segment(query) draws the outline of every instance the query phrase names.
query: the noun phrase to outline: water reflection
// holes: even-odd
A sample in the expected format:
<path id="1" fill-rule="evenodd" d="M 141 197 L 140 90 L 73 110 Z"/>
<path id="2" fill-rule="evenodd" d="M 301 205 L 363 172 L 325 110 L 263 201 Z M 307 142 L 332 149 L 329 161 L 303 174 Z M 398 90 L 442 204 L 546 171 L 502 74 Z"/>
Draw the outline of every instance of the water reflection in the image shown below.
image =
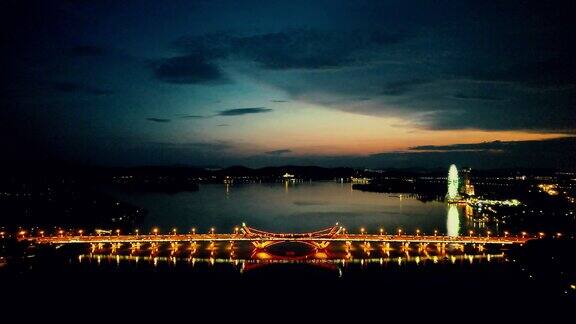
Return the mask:
<path id="1" fill-rule="evenodd" d="M 182 266 L 188 266 L 192 268 L 199 266 L 231 265 L 241 273 L 271 265 L 284 264 L 303 264 L 337 271 L 340 277 L 348 265 L 357 265 L 364 267 L 371 265 L 377 265 L 384 267 L 389 265 L 401 267 L 411 264 L 418 266 L 431 266 L 441 264 L 476 264 L 507 261 L 503 252 L 496 254 L 482 254 L 470 255 L 466 254 L 456 255 L 403 257 L 404 256 L 390 257 L 341 259 L 319 258 L 306 259 L 269 257 L 244 259 L 222 258 L 216 258 L 212 257 L 206 258 L 197 257 L 151 256 L 83 254 L 78 257 L 77 264 L 94 264 L 98 266 L 112 265 L 117 267 L 126 266 L 142 266 L 151 265 L 155 268 L 161 265 L 166 265 L 171 267 Z"/>
<path id="2" fill-rule="evenodd" d="M 198 192 L 181 192 L 176 194 L 123 192 L 113 188 L 102 188 L 106 192 L 115 196 L 122 200 L 144 208 L 149 212 L 140 228 L 149 228 L 158 227 L 165 230 L 175 227 L 181 229 L 196 228 L 198 232 L 207 232 L 212 226 L 223 232 L 231 232 L 235 226 L 244 222 L 258 228 L 275 232 L 308 232 L 339 222 L 350 228 L 357 229 L 363 227 L 369 232 L 377 232 L 381 227 L 393 232 L 398 228 L 403 228 L 405 233 L 412 233 L 418 228 L 424 233 L 433 233 L 435 229 L 444 228 L 447 223 L 447 208 L 445 202 L 435 201 L 423 202 L 412 196 L 387 193 L 378 193 L 353 190 L 351 185 L 331 182 L 289 183 L 291 182 L 270 184 L 265 183 L 245 184 L 211 184 L 201 185 Z M 448 228 L 452 234 L 452 228 L 463 227 L 458 231 L 464 231 L 474 224 L 460 224 L 456 222 L 457 217 L 449 216 Z M 449 215 L 459 213 L 456 206 L 456 210 L 448 211 Z"/>
<path id="3" fill-rule="evenodd" d="M 459 216 L 460 218 L 458 207 L 454 204 L 449 204 L 448 206 L 447 217 L 447 235 L 450 236 L 454 237 L 455 236 L 459 236 L 460 230 L 460 221 Z"/>

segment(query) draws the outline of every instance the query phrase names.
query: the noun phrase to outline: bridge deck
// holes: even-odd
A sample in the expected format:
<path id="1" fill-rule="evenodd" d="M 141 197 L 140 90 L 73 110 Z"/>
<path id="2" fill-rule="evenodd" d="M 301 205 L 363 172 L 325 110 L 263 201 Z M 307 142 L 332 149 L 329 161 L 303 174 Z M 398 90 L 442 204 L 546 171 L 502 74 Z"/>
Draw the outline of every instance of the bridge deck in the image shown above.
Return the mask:
<path id="1" fill-rule="evenodd" d="M 217 241 L 248 242 L 267 241 L 272 242 L 276 241 L 281 242 L 371 242 L 394 243 L 455 244 L 523 244 L 532 239 L 531 237 L 517 237 L 513 236 L 501 237 L 460 236 L 456 237 L 444 236 L 410 235 L 386 235 L 364 234 L 337 234 L 330 237 L 300 236 L 293 236 L 289 234 L 281 234 L 270 237 L 261 237 L 247 236 L 242 234 L 159 234 L 157 235 L 111 235 L 57 236 L 33 237 L 20 238 L 26 240 L 35 242 L 39 244 L 50 244 L 115 243 L 150 243 L 173 242 L 208 242 Z"/>

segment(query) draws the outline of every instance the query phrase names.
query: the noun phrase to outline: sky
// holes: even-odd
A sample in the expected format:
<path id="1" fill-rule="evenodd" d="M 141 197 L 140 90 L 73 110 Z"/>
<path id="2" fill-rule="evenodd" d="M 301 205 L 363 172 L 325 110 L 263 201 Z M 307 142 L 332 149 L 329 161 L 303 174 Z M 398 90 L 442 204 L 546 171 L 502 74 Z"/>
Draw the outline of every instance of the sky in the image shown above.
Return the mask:
<path id="1" fill-rule="evenodd" d="M 56 161 L 105 166 L 168 165 L 214 166 L 246 165 L 252 167 L 293 164 L 365 167 L 437 167 L 455 163 L 485 168 L 516 167 L 575 168 L 576 30 L 573 23 L 574 3 L 569 1 L 297 1 L 165 1 L 53 0 L 31 1 L 7 0 L 0 3 L 1 72 L 0 77 L 0 139 L 2 163 Z"/>

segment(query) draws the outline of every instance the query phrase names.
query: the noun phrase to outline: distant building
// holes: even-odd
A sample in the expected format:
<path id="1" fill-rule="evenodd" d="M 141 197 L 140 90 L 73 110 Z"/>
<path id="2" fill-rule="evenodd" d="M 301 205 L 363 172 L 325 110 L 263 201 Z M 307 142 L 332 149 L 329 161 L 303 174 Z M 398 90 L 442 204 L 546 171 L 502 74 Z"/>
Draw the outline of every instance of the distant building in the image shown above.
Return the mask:
<path id="1" fill-rule="evenodd" d="M 460 172 L 461 184 L 460 188 L 459 189 L 460 194 L 461 194 L 469 196 L 474 196 L 475 194 L 474 186 L 471 182 L 471 168 L 462 168 Z"/>
<path id="2" fill-rule="evenodd" d="M 370 178 L 364 177 L 358 178 L 360 177 L 351 177 L 349 181 L 355 184 L 368 184 L 373 180 Z"/>
<path id="3" fill-rule="evenodd" d="M 289 182 L 294 182 L 295 180 L 295 175 L 287 173 L 286 173 L 282 176 L 284 181 Z"/>

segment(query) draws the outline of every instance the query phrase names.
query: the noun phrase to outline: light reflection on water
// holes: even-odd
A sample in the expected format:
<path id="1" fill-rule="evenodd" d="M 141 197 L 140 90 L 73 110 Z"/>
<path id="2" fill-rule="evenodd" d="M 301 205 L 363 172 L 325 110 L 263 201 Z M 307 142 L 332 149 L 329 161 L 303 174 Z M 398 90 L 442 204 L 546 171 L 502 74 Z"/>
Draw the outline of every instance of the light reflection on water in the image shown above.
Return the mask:
<path id="1" fill-rule="evenodd" d="M 453 204 L 448 205 L 447 218 L 447 235 L 452 237 L 459 236 L 460 232 L 460 216 L 459 211 L 457 206 Z"/>
<path id="2" fill-rule="evenodd" d="M 357 232 L 362 227 L 375 234 L 381 227 L 388 233 L 395 233 L 398 228 L 402 228 L 405 233 L 412 233 L 418 228 L 424 233 L 432 233 L 435 229 L 440 234 L 456 235 L 472 225 L 460 219 L 464 214 L 459 206 L 448 207 L 443 201 L 423 202 L 405 195 L 400 197 L 396 194 L 367 192 L 352 190 L 352 185 L 333 182 L 310 182 L 285 185 L 281 183 L 232 185 L 216 184 L 201 185 L 198 192 L 183 192 L 174 194 L 121 192 L 110 188 L 104 189 L 120 199 L 145 208 L 148 212 L 141 227 L 148 230 L 156 225 L 165 230 L 175 227 L 182 231 L 189 231 L 193 226 L 200 232 L 207 232 L 213 225 L 220 232 L 230 232 L 236 226 L 244 222 L 253 227 L 276 232 L 305 232 L 327 227 L 339 222 L 353 232 Z"/>
<path id="3" fill-rule="evenodd" d="M 212 266 L 219 265 L 233 265 L 240 273 L 265 266 L 279 264 L 305 264 L 335 270 L 341 273 L 349 265 L 355 265 L 366 266 L 371 265 L 390 266 L 402 266 L 410 264 L 421 266 L 440 264 L 468 264 L 506 261 L 504 252 L 495 254 L 479 254 L 437 255 L 428 256 L 418 255 L 414 257 L 404 256 L 368 258 L 336 259 L 329 258 L 291 259 L 270 257 L 243 259 L 225 258 L 187 257 L 161 256 L 108 255 L 96 254 L 79 254 L 77 263 L 83 264 L 126 266 L 142 266 L 151 265 L 155 267 L 162 265 L 176 266 L 185 265 L 192 267 L 204 265 Z"/>

